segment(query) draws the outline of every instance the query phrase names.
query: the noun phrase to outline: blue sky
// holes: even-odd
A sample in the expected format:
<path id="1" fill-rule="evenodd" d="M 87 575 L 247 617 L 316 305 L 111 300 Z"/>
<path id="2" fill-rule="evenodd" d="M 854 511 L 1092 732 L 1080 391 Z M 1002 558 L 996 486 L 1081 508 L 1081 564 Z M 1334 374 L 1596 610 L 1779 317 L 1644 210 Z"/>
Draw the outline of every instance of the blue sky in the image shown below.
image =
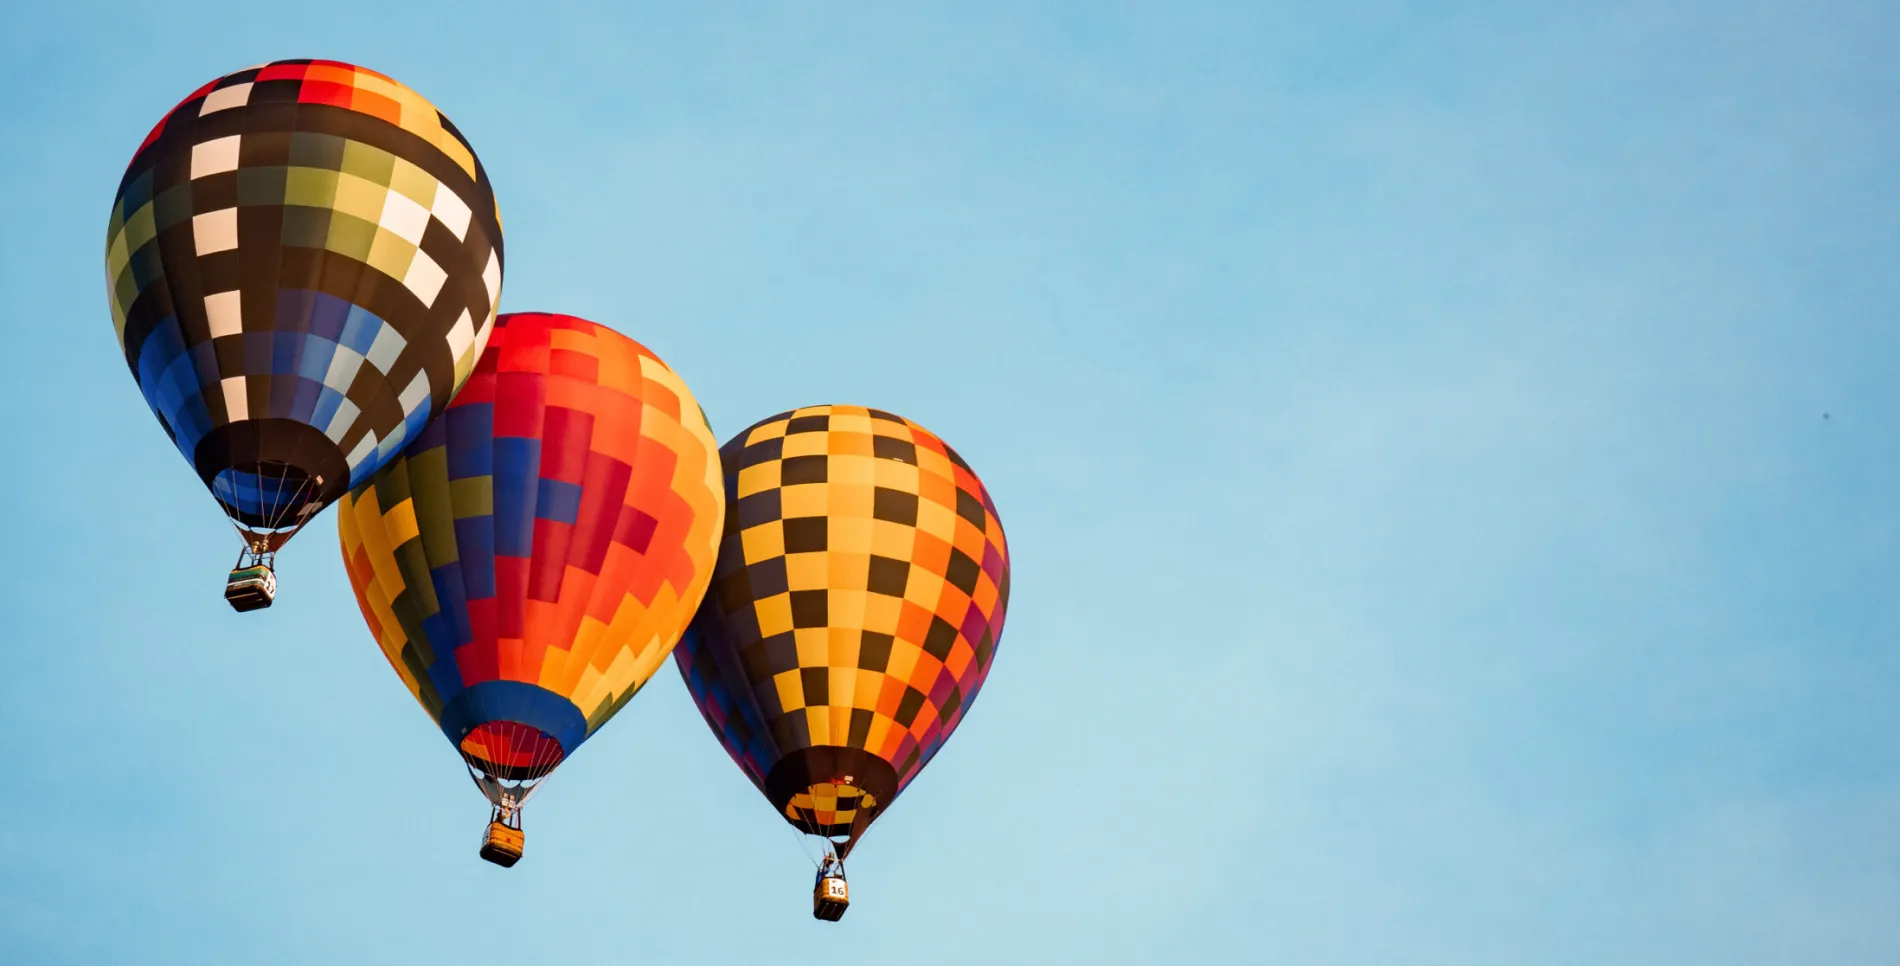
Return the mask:
<path id="1" fill-rule="evenodd" d="M 352 962 L 829 963 L 860 956 L 917 963 L 1888 963 L 1900 958 L 1900 596 L 1891 591 L 1900 539 L 1900 274 L 1900 76 L 1887 4 L 1629 2 L 1593 4 L 907 4 L 47 4 L 0 14 L 0 288 L 9 307 L 0 599 L 9 620 L 0 679 L 0 958 L 22 963 Z M 838 926 L 811 921 L 800 847 L 708 735 L 670 669 L 563 769 L 528 812 L 528 858 L 505 873 L 475 858 L 484 806 L 451 751 L 383 662 L 352 604 L 327 513 L 285 555 L 279 606 L 240 617 L 218 597 L 233 539 L 150 415 L 115 350 L 99 267 L 112 191 L 139 138 L 177 100 L 212 76 L 271 58 L 314 56 L 365 63 L 432 98 L 471 139 L 493 176 L 509 242 L 503 309 L 572 312 L 650 344 L 693 385 L 720 436 L 793 405 L 841 401 L 900 411 L 949 439 L 986 478 L 1011 534 L 1016 594 L 993 676 L 954 740 L 853 856 L 854 909 Z M 970 818 L 1001 798 L 1022 808 L 1004 828 Z"/>

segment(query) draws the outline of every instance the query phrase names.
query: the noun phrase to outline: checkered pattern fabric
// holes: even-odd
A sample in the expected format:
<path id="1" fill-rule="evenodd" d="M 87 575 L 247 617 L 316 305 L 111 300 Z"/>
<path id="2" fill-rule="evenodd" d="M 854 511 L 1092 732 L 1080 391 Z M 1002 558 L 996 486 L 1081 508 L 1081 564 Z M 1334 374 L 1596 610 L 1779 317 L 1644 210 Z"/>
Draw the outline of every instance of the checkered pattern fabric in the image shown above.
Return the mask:
<path id="1" fill-rule="evenodd" d="M 502 315 L 473 375 L 448 409 L 397 457 L 338 503 L 342 553 L 364 617 L 398 676 L 469 762 L 490 775 L 531 777 L 563 759 L 628 701 L 666 657 L 689 622 L 711 578 L 725 506 L 714 439 L 694 399 L 678 376 L 643 346 L 603 326 L 563 315 Z"/>
<path id="2" fill-rule="evenodd" d="M 712 588 L 675 660 L 698 707 L 728 751 L 790 821 L 817 835 L 857 820 L 847 812 L 887 807 L 954 731 L 985 679 L 1003 626 L 1010 583 L 1006 537 L 986 489 L 957 453 L 919 425 L 887 412 L 851 406 L 817 406 L 779 414 L 744 430 L 721 450 L 730 508 Z M 889 788 L 877 788 L 876 772 L 889 773 Z"/>
<path id="3" fill-rule="evenodd" d="M 107 229 L 106 277 L 114 324 L 128 364 L 161 424 L 234 521 L 255 529 L 271 529 L 288 513 L 306 517 L 361 481 L 415 437 L 465 381 L 490 332 L 502 281 L 502 230 L 488 179 L 462 136 L 429 102 L 382 74 L 334 61 L 282 61 L 230 74 L 202 87 L 171 111 L 147 136 L 122 179 Z M 312 498 L 286 509 L 271 487 L 248 485 L 246 474 L 301 486 Z"/>
<path id="4" fill-rule="evenodd" d="M 821 782 L 793 795 L 785 807 L 785 818 L 795 826 L 812 833 L 830 838 L 849 835 L 861 809 L 868 813 L 875 813 L 878 805 L 875 796 L 847 784 L 839 782 Z"/>

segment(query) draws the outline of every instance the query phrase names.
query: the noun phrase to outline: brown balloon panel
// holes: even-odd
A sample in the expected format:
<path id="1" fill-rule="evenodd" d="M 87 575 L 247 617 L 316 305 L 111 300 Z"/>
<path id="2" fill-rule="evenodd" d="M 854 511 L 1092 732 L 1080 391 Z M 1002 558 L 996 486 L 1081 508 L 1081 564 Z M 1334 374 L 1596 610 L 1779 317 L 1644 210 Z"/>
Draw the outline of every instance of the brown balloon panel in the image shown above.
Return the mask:
<path id="1" fill-rule="evenodd" d="M 712 586 L 675 658 L 701 713 L 737 762 L 791 823 L 819 834 L 855 836 L 902 791 L 954 730 L 985 680 L 1003 626 L 1010 582 L 1006 539 L 989 494 L 959 454 L 917 424 L 888 412 L 852 406 L 817 406 L 781 413 L 736 435 L 721 451 L 729 511 Z"/>

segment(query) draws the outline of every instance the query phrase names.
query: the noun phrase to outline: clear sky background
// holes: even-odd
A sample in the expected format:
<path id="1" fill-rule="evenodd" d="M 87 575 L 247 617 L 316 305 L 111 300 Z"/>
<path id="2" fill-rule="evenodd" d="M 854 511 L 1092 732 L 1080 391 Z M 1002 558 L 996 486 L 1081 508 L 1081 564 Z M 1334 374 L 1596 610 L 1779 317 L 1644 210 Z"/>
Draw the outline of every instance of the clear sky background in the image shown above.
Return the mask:
<path id="1" fill-rule="evenodd" d="M 1900 960 L 1900 324 L 1900 13 L 1880 2 L 905 4 L 203 3 L 7 4 L 0 23 L 0 286 L 6 308 L 0 479 L 0 960 L 10 963 L 702 963 L 1885 964 Z M 386 666 L 353 605 L 327 512 L 284 555 L 277 607 L 236 616 L 219 596 L 236 541 L 144 405 L 114 343 L 101 275 L 105 224 L 118 178 L 143 134 L 177 99 L 221 73 L 282 56 L 346 59 L 392 74 L 438 104 L 470 138 L 492 174 L 508 235 L 504 309 L 578 313 L 645 341 L 689 380 L 721 436 L 792 406 L 839 401 L 900 411 L 949 439 L 986 479 L 1012 537 L 1015 597 L 992 677 L 957 735 L 853 856 L 853 910 L 836 926 L 809 918 L 810 868 L 791 833 L 716 746 L 670 666 L 529 807 L 526 860 L 505 872 L 475 857 L 486 808 L 450 748 Z M 1002 827 L 973 820 L 1003 801 L 1019 809 Z"/>

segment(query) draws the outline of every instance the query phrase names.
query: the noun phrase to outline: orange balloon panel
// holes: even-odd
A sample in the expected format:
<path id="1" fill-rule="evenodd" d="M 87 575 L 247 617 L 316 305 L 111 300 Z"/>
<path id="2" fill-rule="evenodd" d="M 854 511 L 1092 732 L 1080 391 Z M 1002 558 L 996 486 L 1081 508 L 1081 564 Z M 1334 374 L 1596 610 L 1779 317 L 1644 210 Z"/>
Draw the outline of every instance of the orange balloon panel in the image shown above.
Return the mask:
<path id="1" fill-rule="evenodd" d="M 856 836 L 917 774 L 955 729 L 986 677 L 1004 621 L 1010 582 L 1007 541 L 985 487 L 956 452 L 919 425 L 884 411 L 848 406 L 818 406 L 778 414 L 738 434 L 721 449 L 729 513 L 711 591 L 675 657 L 694 699 L 727 750 L 790 822 L 814 834 Z"/>

